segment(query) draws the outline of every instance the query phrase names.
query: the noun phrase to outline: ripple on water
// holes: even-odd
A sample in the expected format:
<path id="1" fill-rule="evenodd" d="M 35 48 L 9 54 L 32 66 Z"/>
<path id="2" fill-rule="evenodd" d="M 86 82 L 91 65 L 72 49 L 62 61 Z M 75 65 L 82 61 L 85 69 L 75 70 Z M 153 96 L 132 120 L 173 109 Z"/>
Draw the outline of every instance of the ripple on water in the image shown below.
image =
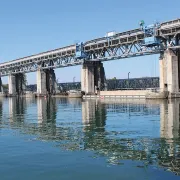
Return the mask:
<path id="1" fill-rule="evenodd" d="M 41 163 L 49 163 L 49 168 L 45 171 L 52 171 L 54 167 L 50 160 L 55 157 L 54 161 L 57 167 L 65 165 L 69 168 L 72 163 L 71 171 L 77 171 L 76 165 L 78 166 L 83 165 L 95 172 L 96 170 L 92 168 L 91 164 L 98 164 L 99 170 L 102 174 L 107 171 L 106 168 L 116 168 L 110 170 L 115 173 L 111 175 L 113 179 L 115 174 L 119 174 L 120 168 L 125 172 L 128 166 L 134 168 L 136 172 L 139 172 L 139 177 L 143 174 L 141 170 L 145 169 L 153 175 L 157 173 L 159 177 L 164 177 L 165 169 L 168 173 L 167 177 L 173 177 L 180 174 L 180 158 L 179 117 L 179 101 L 163 102 L 156 103 L 152 101 L 151 104 L 141 103 L 136 102 L 130 103 L 123 101 L 116 102 L 88 100 L 90 101 L 76 101 L 64 99 L 57 99 L 53 98 L 47 99 L 26 99 L 8 98 L 10 99 L 0 101 L 0 128 L 0 142 L 3 146 L 0 151 L 2 159 L 6 156 L 7 161 L 14 163 L 14 166 L 18 166 L 24 168 L 24 159 L 31 161 L 36 157 L 37 161 L 42 156 Z M 29 165 L 29 174 L 33 172 L 33 167 L 38 165 L 34 162 L 33 166 Z M 5 163 L 5 159 L 0 162 L 0 168 Z M 66 161 L 62 160 L 66 153 Z"/>

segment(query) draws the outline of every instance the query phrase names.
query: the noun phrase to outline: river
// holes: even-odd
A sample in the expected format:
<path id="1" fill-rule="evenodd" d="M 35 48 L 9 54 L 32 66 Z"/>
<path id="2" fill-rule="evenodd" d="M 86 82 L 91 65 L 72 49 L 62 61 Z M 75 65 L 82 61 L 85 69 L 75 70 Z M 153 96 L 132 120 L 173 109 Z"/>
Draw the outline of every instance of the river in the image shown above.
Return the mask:
<path id="1" fill-rule="evenodd" d="M 60 179 L 64 180 L 95 179 L 100 180 L 133 179 L 142 180 L 146 179 L 150 180 L 159 179 L 167 180 L 180 179 L 180 99 L 166 101 L 164 100 L 159 101 L 131 100 L 88 100 L 61 98 L 39 98 L 35 99 L 15 98 L 0 98 L 0 179 L 3 180 L 33 180 L 53 180 Z"/>

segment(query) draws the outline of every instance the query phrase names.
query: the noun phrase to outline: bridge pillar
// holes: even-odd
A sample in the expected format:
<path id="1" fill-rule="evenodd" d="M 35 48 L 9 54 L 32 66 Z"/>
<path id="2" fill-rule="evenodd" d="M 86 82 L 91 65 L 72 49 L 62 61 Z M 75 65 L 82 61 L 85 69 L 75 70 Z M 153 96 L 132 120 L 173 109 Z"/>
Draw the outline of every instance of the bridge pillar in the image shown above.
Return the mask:
<path id="1" fill-rule="evenodd" d="M 160 80 L 159 85 L 160 83 L 160 89 L 162 92 L 167 91 L 167 72 L 166 67 L 167 69 L 166 62 L 166 58 L 165 60 L 164 55 L 161 55 L 159 62 L 160 74 Z"/>
<path id="2" fill-rule="evenodd" d="M 178 75 L 178 57 L 171 51 L 169 50 L 165 52 L 165 56 L 167 63 L 167 79 L 168 91 L 172 93 L 177 92 L 179 92 L 179 88 Z"/>
<path id="3" fill-rule="evenodd" d="M 16 79 L 15 75 L 9 75 L 8 79 L 9 87 L 9 95 L 16 95 L 17 94 L 16 87 Z"/>
<path id="4" fill-rule="evenodd" d="M 178 67 L 178 57 L 170 50 L 166 50 L 164 53 L 164 54 L 160 61 L 160 87 L 161 91 L 166 91 L 166 90 L 171 94 L 177 93 L 179 92 L 179 88 Z"/>
<path id="5" fill-rule="evenodd" d="M 47 94 L 46 81 L 46 72 L 43 70 L 38 70 L 37 73 L 37 94 L 38 96 L 45 95 Z"/>
<path id="6" fill-rule="evenodd" d="M 56 93 L 57 89 L 56 77 L 55 73 L 53 69 L 48 69 L 50 70 L 46 70 L 46 85 L 48 93 L 48 94 L 52 94 L 51 95 Z"/>
<path id="7" fill-rule="evenodd" d="M 101 90 L 104 88 L 105 84 L 105 73 L 103 65 L 101 62 L 93 62 L 87 61 L 83 64 L 81 72 L 81 90 L 85 92 L 87 94 L 95 94 L 97 87 L 100 91 Z"/>
<path id="8" fill-rule="evenodd" d="M 21 73 L 19 73 L 15 75 L 16 90 L 17 94 L 19 95 L 23 95 L 25 91 L 26 87 L 26 79 L 25 74 Z"/>
<path id="9" fill-rule="evenodd" d="M 53 69 L 50 69 L 46 70 L 38 70 L 37 73 L 37 92 L 38 96 L 43 96 L 47 94 L 50 94 L 51 95 L 56 93 L 57 89 L 56 78 L 55 73 Z"/>
<path id="10" fill-rule="evenodd" d="M 25 75 L 21 73 L 19 73 L 14 75 L 10 74 L 8 78 L 9 83 L 8 81 L 9 85 L 9 95 L 13 96 L 18 95 L 22 95 L 24 92 L 26 87 L 25 80 Z"/>

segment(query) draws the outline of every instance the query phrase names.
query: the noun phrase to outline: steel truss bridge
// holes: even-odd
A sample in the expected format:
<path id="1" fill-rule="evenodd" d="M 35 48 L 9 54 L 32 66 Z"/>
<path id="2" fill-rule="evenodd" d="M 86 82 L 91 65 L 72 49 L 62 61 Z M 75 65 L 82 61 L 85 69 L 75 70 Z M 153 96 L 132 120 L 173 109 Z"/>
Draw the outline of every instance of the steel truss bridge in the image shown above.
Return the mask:
<path id="1" fill-rule="evenodd" d="M 128 89 L 140 89 L 155 88 L 159 88 L 159 77 L 146 77 L 144 78 L 140 78 L 122 79 L 107 79 L 106 82 L 107 90 Z M 60 89 L 68 91 L 68 90 L 77 89 L 81 89 L 81 83 L 79 82 L 70 82 L 68 83 L 59 83 Z"/>
<path id="2" fill-rule="evenodd" d="M 159 88 L 159 77 L 147 77 L 143 78 L 139 78 L 123 79 L 107 79 L 106 82 L 107 86 L 107 90 L 127 89 L 140 89 L 155 88 Z M 81 82 L 68 82 L 66 83 L 58 83 L 59 87 L 59 90 L 63 92 L 64 91 L 68 91 L 73 89 L 80 90 L 81 88 Z M 27 88 L 28 89 L 32 91 L 36 91 L 37 87 L 37 85 L 28 85 Z"/>
<path id="3" fill-rule="evenodd" d="M 108 37 L 104 37 L 91 40 L 83 43 L 83 44 L 80 48 L 83 55 L 77 57 L 77 52 L 78 52 L 76 44 L 49 51 L 34 55 L 18 59 L 0 64 L 0 76 L 6 76 L 10 74 L 22 73 L 26 73 L 36 71 L 39 69 L 62 68 L 63 67 L 79 65 L 86 61 L 105 61 L 126 58 L 148 55 L 154 54 L 158 54 L 162 52 L 168 48 L 172 48 L 172 50 L 176 50 L 180 43 L 180 35 L 179 37 L 180 29 L 180 18 L 175 20 L 169 21 L 162 23 L 157 26 L 150 27 L 147 29 L 140 28 L 120 33 L 116 33 L 115 35 Z M 147 39 L 145 38 L 154 38 L 154 43 L 148 45 L 143 42 Z"/>

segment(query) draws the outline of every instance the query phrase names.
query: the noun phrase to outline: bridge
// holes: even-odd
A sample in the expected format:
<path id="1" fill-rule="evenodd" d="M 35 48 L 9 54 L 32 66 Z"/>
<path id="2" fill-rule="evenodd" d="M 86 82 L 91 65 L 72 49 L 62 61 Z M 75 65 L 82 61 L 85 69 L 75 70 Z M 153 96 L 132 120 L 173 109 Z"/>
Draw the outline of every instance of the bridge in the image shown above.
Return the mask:
<path id="1" fill-rule="evenodd" d="M 141 21 L 139 28 L 120 33 L 110 32 L 104 37 L 91 40 L 83 43 L 79 43 L 53 50 L 22 58 L 0 64 L 0 77 L 8 76 L 9 84 L 9 94 L 14 95 L 23 93 L 25 86 L 25 81 L 24 74 L 37 71 L 37 94 L 42 95 L 55 93 L 57 85 L 54 70 L 56 68 L 60 68 L 78 65 L 82 65 L 81 76 L 81 90 L 88 94 L 89 93 L 95 93 L 96 89 L 102 90 L 105 85 L 105 73 L 103 63 L 105 61 L 115 60 L 133 57 L 143 56 L 147 55 L 160 54 L 160 87 L 161 91 L 169 91 L 170 94 L 175 94 L 179 93 L 180 80 L 179 61 L 180 55 L 179 51 L 180 39 L 180 19 L 160 23 L 156 23 L 145 27 L 144 21 Z"/>

